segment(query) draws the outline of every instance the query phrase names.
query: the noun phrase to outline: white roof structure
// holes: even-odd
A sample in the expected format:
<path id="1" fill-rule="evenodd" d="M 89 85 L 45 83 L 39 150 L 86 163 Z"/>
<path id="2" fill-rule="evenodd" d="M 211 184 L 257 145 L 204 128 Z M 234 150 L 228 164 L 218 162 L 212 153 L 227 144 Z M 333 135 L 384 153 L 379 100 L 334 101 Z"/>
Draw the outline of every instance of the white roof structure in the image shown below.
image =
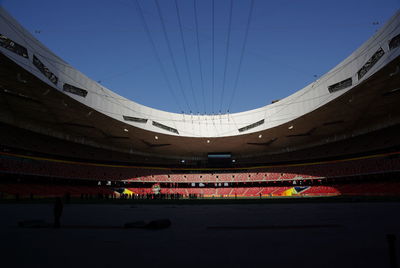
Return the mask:
<path id="1" fill-rule="evenodd" d="M 238 113 L 215 115 L 193 115 L 173 113 L 150 108 L 123 97 L 84 75 L 54 54 L 36 39 L 16 21 L 2 8 L 0 8 L 0 34 L 27 48 L 28 58 L 22 57 L 4 47 L 0 46 L 0 51 L 19 65 L 35 75 L 44 82 L 61 92 L 89 107 L 110 117 L 135 127 L 158 133 L 187 137 L 222 137 L 233 136 L 261 131 L 284 124 L 313 111 L 337 98 L 368 78 L 400 54 L 400 50 L 389 50 L 389 40 L 400 34 L 400 12 L 396 13 L 380 30 L 347 58 L 330 71 L 312 83 L 289 96 L 275 103 L 256 109 Z M 53 83 L 47 76 L 34 65 L 33 56 L 37 59 L 53 74 L 57 77 L 57 82 Z M 65 88 L 65 83 L 80 91 L 85 92 L 84 95 Z M 360 71 L 370 61 L 366 74 L 360 75 Z"/>

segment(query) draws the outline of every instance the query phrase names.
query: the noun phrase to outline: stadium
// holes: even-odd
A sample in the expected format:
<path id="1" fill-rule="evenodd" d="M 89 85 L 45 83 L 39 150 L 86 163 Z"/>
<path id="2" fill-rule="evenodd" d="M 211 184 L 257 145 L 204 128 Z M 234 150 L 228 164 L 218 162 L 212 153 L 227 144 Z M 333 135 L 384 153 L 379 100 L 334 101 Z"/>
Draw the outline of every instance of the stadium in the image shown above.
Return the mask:
<path id="1" fill-rule="evenodd" d="M 400 12 L 396 12 L 375 34 L 335 67 L 305 87 L 286 97 L 259 108 L 237 113 L 201 114 L 168 112 L 149 107 L 125 98 L 86 76 L 49 50 L 4 9 L 0 6 L 0 197 L 3 202 L 45 202 L 61 196 L 66 202 L 136 204 L 196 204 L 200 203 L 237 204 L 240 209 L 247 210 L 242 202 L 255 204 L 289 202 L 297 203 L 330 202 L 334 200 L 382 199 L 396 200 L 400 195 L 399 177 L 400 169 Z M 293 226 L 255 225 L 259 229 L 302 229 L 295 234 L 307 240 L 306 228 L 342 228 L 328 222 L 307 226 L 303 222 Z M 227 246 L 221 241 L 230 237 L 233 227 L 228 225 L 230 232 L 215 234 L 218 246 Z M 258 252 L 247 264 L 251 267 L 261 263 L 259 247 L 252 246 L 253 253 Z M 300 241 L 292 243 L 293 250 L 299 250 L 297 257 L 308 256 Z M 235 262 L 221 262 L 216 256 L 200 260 L 202 267 L 208 259 L 220 265 L 228 264 L 235 266 Z M 254 231 L 249 237 L 241 232 L 237 241 L 258 241 Z M 342 263 L 332 261 L 332 267 L 359 267 L 356 262 Z M 202 215 L 200 207 L 184 207 L 185 213 Z M 395 214 L 396 203 L 389 203 L 381 211 Z M 393 225 L 381 227 L 396 233 L 394 223 L 399 219 L 393 218 Z M 331 253 L 340 242 L 335 240 L 327 249 Z M 375 214 L 366 207 L 360 210 L 362 215 Z M 210 208 L 212 215 L 218 218 L 218 208 Z M 172 253 L 167 250 L 159 255 L 166 259 Z M 139 264 L 144 264 L 149 256 L 145 257 L 137 259 Z M 351 251 L 353 246 L 342 246 L 341 251 Z M 239 267 L 246 266 L 246 259 L 239 259 Z M 314 237 L 310 242 L 315 248 L 319 240 Z M 383 262 L 373 259 L 370 264 L 375 266 Z M 394 265 L 395 255 L 391 255 L 390 264 Z M 286 265 L 297 265 L 292 258 Z M 389 217 L 376 225 L 390 222 Z M 190 248 L 182 251 L 191 256 Z M 67 240 L 67 248 L 75 242 Z M 343 204 L 339 204 L 341 210 L 347 211 Z M 370 250 L 380 238 L 374 239 Z M 348 235 L 352 232 L 351 228 L 344 231 Z M 366 231 L 370 225 L 359 227 Z M 279 239 L 276 233 L 272 240 Z M 213 251 L 207 248 L 206 255 Z M 144 243 L 144 249 L 151 245 Z M 202 241 L 199 246 L 209 243 Z M 291 218 L 285 218 L 287 224 Z M 362 243 L 362 236 L 357 240 Z"/>

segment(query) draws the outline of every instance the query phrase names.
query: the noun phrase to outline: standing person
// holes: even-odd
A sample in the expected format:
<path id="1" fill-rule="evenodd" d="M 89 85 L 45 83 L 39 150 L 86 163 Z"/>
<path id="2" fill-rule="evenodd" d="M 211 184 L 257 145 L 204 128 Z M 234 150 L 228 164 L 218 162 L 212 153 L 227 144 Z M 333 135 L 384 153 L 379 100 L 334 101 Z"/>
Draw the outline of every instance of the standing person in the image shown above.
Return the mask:
<path id="1" fill-rule="evenodd" d="M 60 228 L 60 219 L 62 214 L 63 208 L 63 203 L 61 198 L 59 197 L 57 197 L 54 206 L 54 227 L 56 228 Z"/>

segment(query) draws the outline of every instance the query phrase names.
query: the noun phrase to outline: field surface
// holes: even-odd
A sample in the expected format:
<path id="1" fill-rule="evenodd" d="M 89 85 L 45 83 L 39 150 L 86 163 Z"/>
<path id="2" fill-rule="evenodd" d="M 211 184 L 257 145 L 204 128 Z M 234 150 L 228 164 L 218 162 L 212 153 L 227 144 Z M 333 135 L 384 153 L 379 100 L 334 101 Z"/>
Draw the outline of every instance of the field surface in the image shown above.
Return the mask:
<path id="1" fill-rule="evenodd" d="M 50 224 L 53 222 L 53 204 L 0 204 L 1 267 L 390 267 L 388 234 L 396 235 L 396 257 L 399 258 L 400 202 L 363 202 L 357 203 L 343 202 L 341 203 L 306 203 L 236 204 L 196 204 L 192 205 L 182 204 L 65 204 L 61 221 L 62 228 L 18 228 L 18 222 L 28 220 L 42 220 Z M 172 224 L 169 228 L 156 230 L 142 229 L 127 229 L 122 227 L 126 222 L 148 221 L 169 218 Z"/>

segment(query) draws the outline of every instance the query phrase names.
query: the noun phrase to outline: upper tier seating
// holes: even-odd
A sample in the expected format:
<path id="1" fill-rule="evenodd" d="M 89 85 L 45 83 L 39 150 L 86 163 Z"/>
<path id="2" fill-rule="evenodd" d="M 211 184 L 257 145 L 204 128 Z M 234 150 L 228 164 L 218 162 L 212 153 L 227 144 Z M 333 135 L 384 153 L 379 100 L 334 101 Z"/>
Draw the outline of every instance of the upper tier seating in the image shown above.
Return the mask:
<path id="1" fill-rule="evenodd" d="M 297 166 L 286 166 L 259 168 L 247 171 L 233 172 L 194 173 L 191 171 L 184 173 L 175 174 L 172 169 L 164 168 L 161 169 L 127 166 L 104 165 L 56 160 L 51 160 L 35 158 L 28 158 L 2 153 L 0 156 L 0 172 L 8 173 L 43 176 L 46 177 L 76 179 L 84 179 L 104 181 L 130 181 L 156 183 L 166 183 L 170 182 L 181 183 L 189 183 L 198 182 L 209 183 L 242 182 L 283 181 L 301 180 L 342 177 L 369 174 L 376 174 L 396 171 L 400 171 L 400 158 L 379 157 L 346 161 L 334 161 L 327 163 L 319 163 Z"/>

